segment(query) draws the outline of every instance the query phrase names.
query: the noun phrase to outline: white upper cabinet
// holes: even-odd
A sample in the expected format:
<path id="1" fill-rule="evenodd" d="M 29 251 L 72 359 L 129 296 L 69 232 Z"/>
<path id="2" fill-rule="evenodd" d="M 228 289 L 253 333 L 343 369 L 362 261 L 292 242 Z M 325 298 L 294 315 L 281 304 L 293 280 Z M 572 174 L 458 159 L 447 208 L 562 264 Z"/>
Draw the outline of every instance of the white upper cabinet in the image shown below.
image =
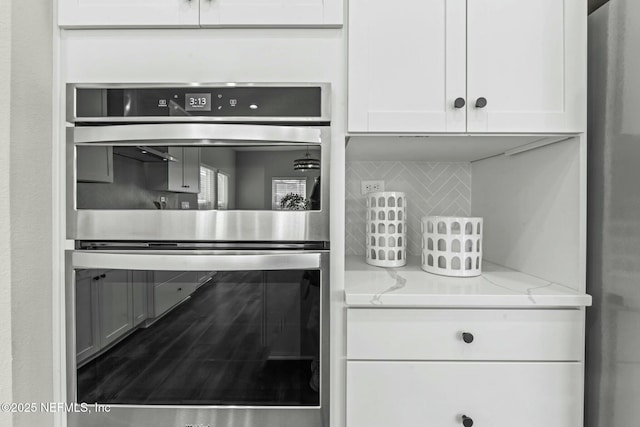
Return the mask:
<path id="1" fill-rule="evenodd" d="M 582 0 L 542 0 L 530 1 L 486 0 L 468 1 L 467 17 L 468 33 L 467 51 L 468 113 L 468 132 L 581 132 L 586 130 L 586 2 Z M 482 108 L 474 107 L 479 98 L 486 98 L 486 106 Z"/>
<path id="2" fill-rule="evenodd" d="M 342 11 L 343 5 L 342 0 L 259 0 L 200 0 L 200 25 L 205 26 L 231 26 L 235 25 L 248 26 L 338 26 L 342 25 Z"/>
<path id="3" fill-rule="evenodd" d="M 59 25 L 63 27 L 186 27 L 211 26 L 342 26 L 342 0 L 165 0 L 59 0 Z"/>
<path id="4" fill-rule="evenodd" d="M 349 132 L 432 133 L 551 133 L 584 132 L 586 124 L 586 0 L 542 0 L 527 2 L 503 0 L 401 0 L 394 2 L 379 0 L 351 0 L 349 4 Z"/>
<path id="5" fill-rule="evenodd" d="M 59 0 L 59 25 L 65 27 L 194 27 L 199 25 L 199 7 L 198 0 Z"/>
<path id="6" fill-rule="evenodd" d="M 465 108 L 455 108 L 455 99 L 466 97 L 465 18 L 466 0 L 349 0 L 349 132 L 465 132 L 466 114 Z"/>

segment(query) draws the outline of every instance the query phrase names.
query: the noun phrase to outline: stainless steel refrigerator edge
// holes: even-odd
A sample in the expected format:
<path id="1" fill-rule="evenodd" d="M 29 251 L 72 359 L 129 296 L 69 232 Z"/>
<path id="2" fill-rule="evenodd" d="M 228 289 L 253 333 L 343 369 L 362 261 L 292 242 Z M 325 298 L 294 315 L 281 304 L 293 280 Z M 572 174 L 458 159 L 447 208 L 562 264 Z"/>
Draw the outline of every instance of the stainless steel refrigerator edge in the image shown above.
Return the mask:
<path id="1" fill-rule="evenodd" d="M 588 293 L 593 296 L 594 304 L 587 317 L 586 427 L 624 427 L 638 424 L 636 412 L 640 401 L 640 278 L 640 170 L 640 68 L 640 3 L 636 0 L 612 0 L 589 16 L 589 119 L 588 140 L 589 154 L 588 193 Z"/>

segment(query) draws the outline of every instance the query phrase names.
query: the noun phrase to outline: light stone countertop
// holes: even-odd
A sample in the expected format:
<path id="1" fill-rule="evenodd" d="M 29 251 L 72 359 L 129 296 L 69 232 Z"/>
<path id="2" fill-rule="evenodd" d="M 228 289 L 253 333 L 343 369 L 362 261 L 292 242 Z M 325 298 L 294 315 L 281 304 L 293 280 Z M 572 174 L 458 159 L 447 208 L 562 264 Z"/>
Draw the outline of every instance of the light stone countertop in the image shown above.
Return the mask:
<path id="1" fill-rule="evenodd" d="M 366 264 L 363 256 L 346 256 L 345 298 L 347 307 L 462 308 L 466 307 L 483 308 L 577 308 L 591 305 L 591 296 L 576 291 L 568 287 L 484 261 L 482 275 L 474 278 L 453 278 L 428 273 L 422 270 L 418 258 L 410 258 L 406 266 L 398 268 L 381 268 Z"/>

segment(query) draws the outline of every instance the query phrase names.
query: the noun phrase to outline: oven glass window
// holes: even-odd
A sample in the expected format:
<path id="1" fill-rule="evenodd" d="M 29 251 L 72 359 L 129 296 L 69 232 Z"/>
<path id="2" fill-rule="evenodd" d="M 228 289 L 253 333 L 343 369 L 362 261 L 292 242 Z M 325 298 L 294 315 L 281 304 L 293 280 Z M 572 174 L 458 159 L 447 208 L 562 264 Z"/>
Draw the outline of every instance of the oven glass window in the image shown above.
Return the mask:
<path id="1" fill-rule="evenodd" d="M 296 210 L 320 210 L 320 167 L 321 151 L 319 146 L 295 145 L 261 146 L 246 145 L 232 146 L 105 146 L 77 145 L 76 150 L 76 209 L 109 210 L 152 210 L 156 209 L 179 210 L 251 210 L 256 211 L 289 209 Z M 283 194 L 273 191 L 275 182 L 279 182 L 277 191 L 291 189 Z M 279 201 L 288 195 L 287 202 L 282 206 Z"/>
<path id="2" fill-rule="evenodd" d="M 112 404 L 179 405 L 313 406 L 319 406 L 320 397 L 320 270 L 200 272 L 108 270 L 76 270 L 76 328 L 77 402 Z"/>

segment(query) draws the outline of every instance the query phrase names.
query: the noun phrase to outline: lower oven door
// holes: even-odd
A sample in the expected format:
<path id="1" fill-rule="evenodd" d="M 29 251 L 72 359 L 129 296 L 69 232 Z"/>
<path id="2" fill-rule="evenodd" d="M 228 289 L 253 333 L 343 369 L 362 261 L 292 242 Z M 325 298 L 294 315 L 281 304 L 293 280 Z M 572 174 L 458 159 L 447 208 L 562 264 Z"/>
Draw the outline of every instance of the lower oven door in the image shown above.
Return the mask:
<path id="1" fill-rule="evenodd" d="M 68 413 L 68 426 L 75 427 L 133 426 L 140 427 L 235 426 L 286 427 L 328 427 L 329 391 L 328 251 L 169 251 L 165 250 L 121 251 L 76 250 L 67 252 L 66 311 L 68 403 L 76 403 L 79 410 Z"/>

